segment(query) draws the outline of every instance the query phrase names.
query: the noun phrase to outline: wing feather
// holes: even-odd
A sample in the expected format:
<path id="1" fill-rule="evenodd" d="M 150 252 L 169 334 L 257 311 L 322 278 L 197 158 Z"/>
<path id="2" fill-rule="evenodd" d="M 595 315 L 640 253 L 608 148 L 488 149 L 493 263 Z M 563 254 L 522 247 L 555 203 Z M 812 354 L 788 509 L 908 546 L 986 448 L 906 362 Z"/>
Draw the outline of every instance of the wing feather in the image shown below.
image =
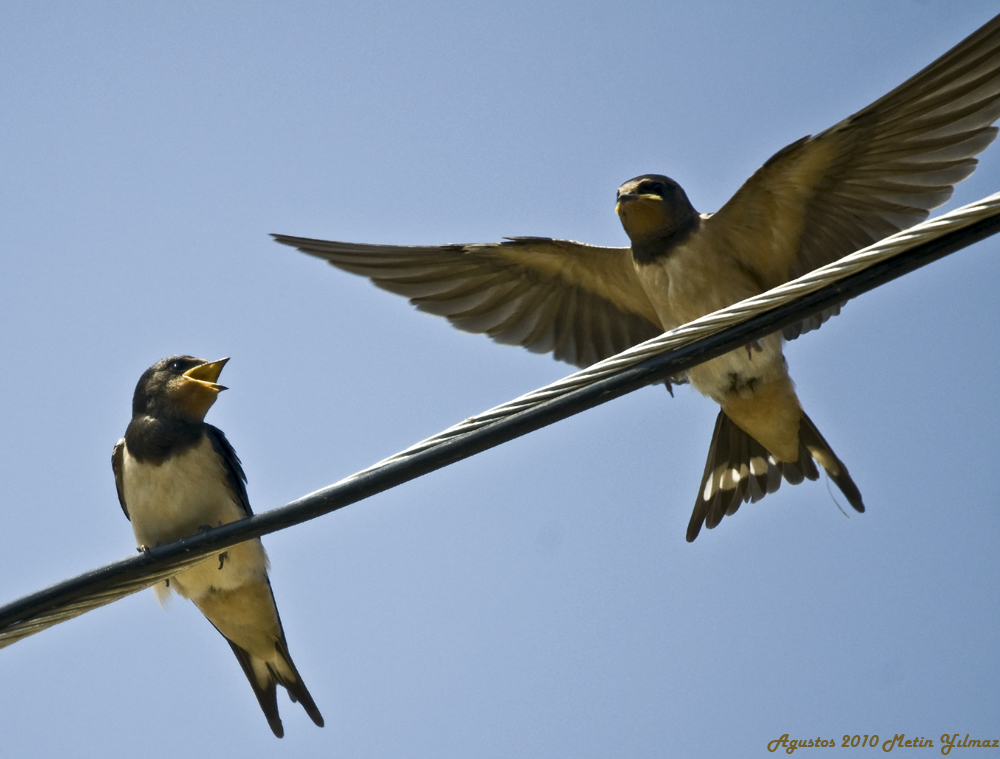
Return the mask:
<path id="1" fill-rule="evenodd" d="M 420 310 L 448 318 L 454 326 L 467 332 L 483 333 L 500 343 L 520 345 L 538 353 L 552 353 L 556 359 L 584 367 L 661 333 L 660 322 L 634 271 L 630 249 L 593 246 L 571 241 L 532 237 L 511 238 L 498 243 L 436 246 L 390 246 L 346 243 L 275 235 L 277 241 L 323 259 L 343 270 L 370 278 L 376 286 L 406 297 Z"/>
<path id="2" fill-rule="evenodd" d="M 835 260 L 926 218 L 930 210 L 949 200 L 955 184 L 974 172 L 977 155 L 995 139 L 998 129 L 992 125 L 1000 116 L 1000 15 L 890 93 L 824 132 L 796 141 L 774 155 L 741 188 L 719 212 L 706 220 L 706 229 L 743 264 L 759 274 L 769 288 Z M 793 324 L 785 334 L 791 338 L 813 327 Z"/>
<path id="3" fill-rule="evenodd" d="M 221 460 L 231 490 L 238 498 L 246 516 L 250 516 L 253 514 L 245 486 L 247 479 L 239 459 L 233 447 L 220 429 L 209 424 L 205 424 L 205 432 L 213 448 Z"/>
<path id="4" fill-rule="evenodd" d="M 125 439 L 121 438 L 113 448 L 112 461 L 112 465 L 115 481 L 117 494 L 120 505 L 126 517 L 130 520 L 130 516 L 126 504 L 123 487 L 123 475 Z"/>

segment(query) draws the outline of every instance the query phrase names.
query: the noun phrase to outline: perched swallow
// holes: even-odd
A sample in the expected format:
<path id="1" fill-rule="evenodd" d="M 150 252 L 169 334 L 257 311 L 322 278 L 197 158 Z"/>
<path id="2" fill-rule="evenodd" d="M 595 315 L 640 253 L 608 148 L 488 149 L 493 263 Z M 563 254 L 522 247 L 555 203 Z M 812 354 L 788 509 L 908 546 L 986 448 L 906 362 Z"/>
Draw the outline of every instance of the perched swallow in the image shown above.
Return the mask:
<path id="1" fill-rule="evenodd" d="M 188 356 L 173 356 L 159 361 L 143 373 L 134 391 L 131 420 L 124 436 L 113 449 L 112 463 L 120 505 L 131 523 L 140 551 L 252 515 L 241 462 L 221 430 L 203 421 L 224 386 L 216 383 L 227 359 L 210 362 Z M 192 601 L 229 642 L 276 737 L 284 733 L 277 706 L 276 685 L 283 685 L 293 702 L 299 701 L 313 722 L 322 728 L 324 721 L 291 659 L 268 578 L 268 560 L 259 538 L 227 548 L 154 587 L 161 602 L 173 590 Z"/>
<path id="2" fill-rule="evenodd" d="M 517 344 L 582 367 L 711 312 L 767 290 L 916 223 L 951 196 L 954 185 L 975 171 L 974 157 L 996 138 L 995 120 L 1000 116 L 1000 20 L 998 16 L 888 95 L 827 130 L 792 143 L 772 156 L 716 214 L 698 214 L 677 182 L 653 173 L 631 179 L 618 189 L 616 209 L 631 244 L 629 248 L 611 248 L 537 237 L 508 238 L 504 242 L 433 247 L 353 244 L 274 235 L 276 239 L 409 298 L 419 309 L 447 317 L 459 329 L 487 334 L 500 343 Z M 861 494 L 845 467 L 799 405 L 782 351 L 783 341 L 815 328 L 840 309 L 834 308 L 688 371 L 689 383 L 722 406 L 686 539 L 694 540 L 703 525 L 712 528 L 747 501 L 756 501 L 777 489 L 783 477 L 792 484 L 818 477 L 818 461 L 857 511 L 864 511 Z"/>

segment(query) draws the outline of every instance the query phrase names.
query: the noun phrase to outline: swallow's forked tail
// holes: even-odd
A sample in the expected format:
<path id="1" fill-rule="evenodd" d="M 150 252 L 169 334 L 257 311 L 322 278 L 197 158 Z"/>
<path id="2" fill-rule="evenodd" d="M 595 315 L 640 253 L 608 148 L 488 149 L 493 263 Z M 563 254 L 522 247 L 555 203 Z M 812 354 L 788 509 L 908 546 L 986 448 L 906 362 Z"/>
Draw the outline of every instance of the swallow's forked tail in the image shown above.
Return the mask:
<path id="1" fill-rule="evenodd" d="M 324 720 L 293 663 L 287 649 L 287 645 L 283 637 L 275 643 L 276 660 L 272 663 L 259 659 L 227 638 L 251 685 L 269 725 L 276 737 L 283 738 L 284 731 L 278 710 L 276 688 L 279 684 L 285 688 L 292 702 L 300 702 L 310 719 L 318 726 L 324 727 Z"/>
<path id="2" fill-rule="evenodd" d="M 816 462 L 822 466 L 856 511 L 865 512 L 860 492 L 847 470 L 806 414 L 802 411 L 799 432 L 799 456 L 797 462 L 780 462 L 763 446 L 720 411 L 716 424 L 701 485 L 686 535 L 688 543 L 697 537 L 703 524 L 710 529 L 718 525 L 724 516 L 734 514 L 745 501 L 755 502 L 778 489 L 783 478 L 793 485 L 801 483 L 804 479 L 817 480 L 819 476 Z"/>
<path id="3" fill-rule="evenodd" d="M 313 722 L 321 728 L 325 722 L 291 659 L 269 581 L 264 573 L 231 590 L 212 589 L 193 600 L 199 609 L 229 643 L 245 674 L 273 733 L 280 738 L 284 732 L 278 710 L 276 686 L 283 685 L 292 701 L 300 703 Z"/>

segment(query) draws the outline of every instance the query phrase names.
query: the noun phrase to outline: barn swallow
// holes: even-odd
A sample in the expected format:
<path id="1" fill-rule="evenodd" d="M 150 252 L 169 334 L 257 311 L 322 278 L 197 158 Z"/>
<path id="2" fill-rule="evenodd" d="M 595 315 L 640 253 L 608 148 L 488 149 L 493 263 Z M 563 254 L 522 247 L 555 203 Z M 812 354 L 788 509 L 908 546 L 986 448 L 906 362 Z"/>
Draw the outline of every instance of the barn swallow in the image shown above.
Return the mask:
<path id="1" fill-rule="evenodd" d="M 410 299 L 419 309 L 447 317 L 454 326 L 584 367 L 687 322 L 767 290 L 920 221 L 952 195 L 954 185 L 974 172 L 976 155 L 994 141 L 1000 109 L 1000 20 L 998 16 L 890 93 L 826 131 L 797 140 L 773 155 L 716 214 L 698 214 L 680 185 L 666 176 L 649 174 L 626 181 L 618 190 L 616 209 L 631 245 L 620 249 L 538 237 L 510 237 L 499 243 L 429 246 L 392 246 L 343 243 L 275 235 L 276 239 Z M 687 381 L 722 406 L 686 538 L 694 541 L 703 524 L 711 529 L 747 501 L 756 501 L 779 487 L 782 478 L 793 484 L 818 477 L 818 462 L 858 512 L 865 510 L 861 494 L 846 468 L 800 406 L 783 355 L 783 342 L 815 328 L 840 310 L 835 307 L 687 371 Z"/>
<path id="2" fill-rule="evenodd" d="M 120 505 L 131 524 L 140 551 L 252 515 L 241 462 L 222 431 L 203 420 L 219 393 L 226 388 L 216 382 L 228 358 L 210 362 L 189 356 L 173 356 L 157 362 L 141 375 L 133 396 L 132 417 L 124 436 L 113 449 L 112 463 Z M 299 701 L 312 721 L 322 728 L 324 721 L 290 656 L 268 577 L 268 560 L 258 537 L 228 548 L 154 586 L 161 603 L 172 590 L 193 602 L 230 644 L 276 737 L 284 736 L 277 705 L 276 686 L 283 685 L 292 701 Z"/>

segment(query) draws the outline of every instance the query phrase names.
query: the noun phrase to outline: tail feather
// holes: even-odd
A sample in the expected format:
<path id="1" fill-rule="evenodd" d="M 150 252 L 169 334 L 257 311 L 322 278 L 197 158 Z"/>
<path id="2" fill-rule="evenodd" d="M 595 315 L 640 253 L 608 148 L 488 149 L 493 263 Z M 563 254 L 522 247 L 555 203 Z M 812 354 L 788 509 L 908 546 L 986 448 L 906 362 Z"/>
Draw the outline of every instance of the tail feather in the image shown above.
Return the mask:
<path id="1" fill-rule="evenodd" d="M 755 439 L 732 421 L 723 411 L 719 412 L 698 496 L 687 531 L 687 541 L 692 542 L 697 537 L 703 524 L 710 530 L 718 525 L 724 516 L 734 514 L 744 502 L 755 502 L 778 489 L 783 478 L 793 485 L 801 483 L 804 479 L 815 480 L 819 478 L 818 461 L 857 511 L 864 512 L 860 492 L 843 465 L 803 411 L 801 419 L 799 454 L 797 462 L 780 462 Z"/>
<path id="2" fill-rule="evenodd" d="M 799 450 L 799 457 L 797 461 L 793 462 L 779 462 L 784 479 L 793 485 L 801 484 L 806 479 L 813 481 L 819 479 L 819 472 L 811 454 L 800 441 Z"/>
<path id="3" fill-rule="evenodd" d="M 320 712 L 293 663 L 287 649 L 287 644 L 283 639 L 278 641 L 277 648 L 294 675 L 294 680 L 276 675 L 279 683 L 285 687 L 291 700 L 300 703 L 314 724 L 320 727 L 324 727 L 324 720 Z"/>
<path id="4" fill-rule="evenodd" d="M 860 491 L 850 476 L 846 467 L 835 454 L 808 416 L 803 411 L 800 427 L 800 438 L 802 446 L 821 464 L 855 510 L 860 513 L 864 513 L 865 509 Z"/>
<path id="5" fill-rule="evenodd" d="M 741 488 L 737 485 L 746 478 L 749 472 L 742 459 L 738 458 L 741 445 L 740 437 L 732 432 L 736 425 L 729 425 L 728 435 L 720 436 L 720 450 L 727 451 L 726 460 L 729 465 L 722 468 L 719 481 L 720 496 L 717 511 L 717 517 L 720 521 L 723 515 L 732 514 L 738 509 L 742 502 Z"/>
<path id="6" fill-rule="evenodd" d="M 301 703 L 310 719 L 318 726 L 324 727 L 324 720 L 288 653 L 286 642 L 282 639 L 276 642 L 276 648 L 292 676 L 280 673 L 269 663 L 254 658 L 250 653 L 227 638 L 228 642 L 237 658 L 251 686 L 270 727 L 276 737 L 282 738 L 284 734 L 283 725 L 279 715 L 276 692 L 276 686 L 280 684 L 285 688 L 291 701 Z"/>
<path id="7" fill-rule="evenodd" d="M 272 731 L 276 737 L 282 738 L 284 734 L 283 726 L 278 709 L 276 693 L 276 682 L 275 678 L 270 678 L 264 686 L 259 683 L 254 669 L 251 654 L 226 638 L 237 658 L 252 688 L 254 693 Z"/>
<path id="8" fill-rule="evenodd" d="M 265 575 L 257 577 L 235 588 L 224 590 L 212 588 L 192 600 L 200 610 L 230 645 L 246 676 L 273 733 L 280 738 L 284 732 L 278 709 L 276 685 L 283 685 L 293 702 L 300 702 L 314 723 L 322 728 L 323 719 L 290 657 L 269 581 Z"/>

